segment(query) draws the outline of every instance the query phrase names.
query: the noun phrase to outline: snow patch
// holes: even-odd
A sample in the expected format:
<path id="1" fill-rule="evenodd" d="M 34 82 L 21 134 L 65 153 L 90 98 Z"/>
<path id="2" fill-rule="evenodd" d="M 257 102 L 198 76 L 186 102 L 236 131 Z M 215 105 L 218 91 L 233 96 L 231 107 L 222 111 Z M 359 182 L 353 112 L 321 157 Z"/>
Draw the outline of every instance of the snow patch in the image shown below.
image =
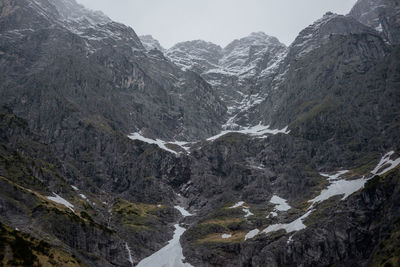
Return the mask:
<path id="1" fill-rule="evenodd" d="M 390 151 L 382 157 L 382 158 L 376 167 L 371 173 L 375 175 L 380 175 L 384 174 L 397 167 L 400 163 L 400 158 L 393 160 L 390 159 L 393 154 L 395 153 L 394 151 Z M 385 168 L 382 170 L 383 167 L 387 167 Z"/>
<path id="2" fill-rule="evenodd" d="M 229 133 L 237 133 L 246 134 L 252 136 L 257 136 L 261 137 L 267 134 L 270 134 L 275 135 L 280 133 L 284 134 L 288 134 L 291 132 L 289 131 L 288 130 L 288 126 L 282 129 L 272 129 L 268 128 L 271 126 L 264 126 L 260 124 L 255 126 L 249 127 L 244 127 L 243 126 L 241 130 L 227 130 L 223 131 L 217 135 L 214 136 L 207 139 L 209 141 L 213 141 Z"/>
<path id="3" fill-rule="evenodd" d="M 268 233 L 277 231 L 281 230 L 285 230 L 288 234 L 289 233 L 302 230 L 306 228 L 306 224 L 305 226 L 303 222 L 313 211 L 314 210 L 309 210 L 308 212 L 299 218 L 292 222 L 287 224 L 276 224 L 268 226 L 267 228 L 262 231 L 262 233 Z"/>
<path id="4" fill-rule="evenodd" d="M 79 189 L 75 186 L 72 185 L 70 186 L 74 189 L 72 190 L 79 191 Z"/>
<path id="5" fill-rule="evenodd" d="M 334 196 L 339 195 L 344 195 L 341 200 L 345 199 L 349 196 L 363 188 L 368 179 L 365 179 L 364 177 L 356 180 L 340 180 L 334 181 L 325 189 L 321 191 L 320 195 L 311 200 L 307 201 L 313 204 L 324 201 Z"/>
<path id="6" fill-rule="evenodd" d="M 270 212 L 270 215 L 269 213 L 268 218 L 273 217 L 277 217 L 278 215 L 278 213 L 273 211 L 274 212 Z"/>
<path id="7" fill-rule="evenodd" d="M 140 132 L 135 132 L 137 133 L 133 133 L 128 136 L 131 140 L 137 140 L 150 144 L 154 144 L 158 146 L 160 148 L 164 150 L 177 155 L 179 153 L 171 149 L 170 149 L 165 145 L 169 144 L 173 144 L 176 145 L 180 147 L 186 151 L 189 151 L 190 147 L 188 145 L 191 143 L 178 141 L 170 142 L 164 141 L 160 139 L 156 139 L 156 140 L 144 137 Z"/>
<path id="8" fill-rule="evenodd" d="M 245 239 L 245 240 L 254 238 L 260 231 L 257 229 L 253 229 L 255 230 L 252 230 L 246 234 Z"/>
<path id="9" fill-rule="evenodd" d="M 320 173 L 321 176 L 327 177 L 327 180 L 330 181 L 334 181 L 336 180 L 343 175 L 349 172 L 349 170 L 342 170 L 344 171 L 340 171 L 334 174 L 328 174 Z"/>
<path id="10" fill-rule="evenodd" d="M 364 185 L 368 179 L 363 178 L 355 180 L 348 181 L 343 179 L 339 181 L 340 176 L 348 172 L 347 170 L 345 171 L 340 171 L 332 175 L 326 174 L 320 174 L 328 178 L 328 179 L 331 182 L 327 189 L 322 190 L 318 196 L 308 202 L 312 203 L 307 212 L 299 218 L 290 223 L 284 224 L 274 224 L 269 226 L 261 232 L 265 233 L 276 232 L 274 231 L 284 230 L 288 233 L 299 231 L 305 229 L 306 227 L 303 222 L 314 210 L 313 208 L 315 204 L 321 202 L 330 198 L 337 195 L 344 195 L 342 200 L 346 199 L 350 195 L 364 187 Z"/>
<path id="11" fill-rule="evenodd" d="M 244 205 L 244 203 L 245 202 L 242 201 L 238 202 L 229 208 L 231 209 L 240 207 Z"/>
<path id="12" fill-rule="evenodd" d="M 271 198 L 270 203 L 277 205 L 275 206 L 275 210 L 280 211 L 287 211 L 292 208 L 291 207 L 291 206 L 287 204 L 287 200 L 284 199 L 279 197 L 275 195 Z"/>
<path id="13" fill-rule="evenodd" d="M 222 234 L 221 238 L 224 239 L 228 239 L 232 237 L 232 235 L 230 234 Z"/>
<path id="14" fill-rule="evenodd" d="M 49 196 L 46 198 L 48 199 L 59 204 L 61 204 L 68 208 L 69 209 L 74 212 L 73 208 L 75 207 L 70 203 L 58 195 L 53 192 L 54 196 L 55 197 Z"/>
<path id="15" fill-rule="evenodd" d="M 167 245 L 157 252 L 146 258 L 141 261 L 136 267 L 153 267 L 157 266 L 168 267 L 194 267 L 188 263 L 184 263 L 185 258 L 183 255 L 182 247 L 180 243 L 180 238 L 186 229 L 182 227 L 175 223 L 175 230 L 174 234 L 173 239 L 169 241 L 168 245 Z"/>
<path id="16" fill-rule="evenodd" d="M 194 215 L 190 213 L 183 208 L 184 207 L 178 206 L 174 206 L 174 208 L 178 210 L 181 214 L 183 217 L 193 216 Z"/>
<path id="17" fill-rule="evenodd" d="M 245 213 L 244 217 L 246 218 L 250 216 L 255 215 L 250 211 L 249 207 L 243 205 L 246 204 L 242 201 L 241 201 L 239 202 L 238 202 L 234 205 L 228 208 L 232 209 L 242 207 L 243 212 Z"/>
<path id="18" fill-rule="evenodd" d="M 244 218 L 245 217 L 246 218 L 250 216 L 255 215 L 248 209 L 250 208 L 245 207 L 241 210 L 243 210 L 243 212 L 245 212 Z"/>

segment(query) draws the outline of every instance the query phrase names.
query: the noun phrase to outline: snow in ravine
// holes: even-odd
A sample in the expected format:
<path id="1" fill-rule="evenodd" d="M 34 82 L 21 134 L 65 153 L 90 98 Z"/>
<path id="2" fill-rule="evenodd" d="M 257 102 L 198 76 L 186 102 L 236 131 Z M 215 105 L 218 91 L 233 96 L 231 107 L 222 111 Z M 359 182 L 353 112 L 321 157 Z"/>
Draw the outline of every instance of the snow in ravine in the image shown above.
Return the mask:
<path id="1" fill-rule="evenodd" d="M 222 234 L 221 238 L 224 239 L 228 239 L 232 237 L 232 235 L 230 234 Z"/>
<path id="2" fill-rule="evenodd" d="M 180 238 L 186 229 L 176 224 L 173 239 L 169 241 L 168 245 L 167 245 L 157 252 L 153 254 L 147 258 L 143 259 L 136 267 L 153 267 L 157 266 L 164 267 L 191 267 L 192 265 L 183 262 L 184 258 L 180 242 Z"/>
<path id="3" fill-rule="evenodd" d="M 185 258 L 183 255 L 182 247 L 180 243 L 180 238 L 186 230 L 186 229 L 177 224 L 174 225 L 175 229 L 173 239 L 169 241 L 168 245 L 167 245 L 155 253 L 144 259 L 136 266 L 139 267 L 152 267 L 156 266 L 165 267 L 193 267 L 188 263 L 184 263 Z M 179 206 L 175 206 L 176 209 L 180 211 L 183 216 L 190 216 L 192 215 L 183 208 Z"/>
<path id="4" fill-rule="evenodd" d="M 174 208 L 178 210 L 181 214 L 181 215 L 185 217 L 192 216 L 192 214 L 185 210 L 183 207 L 179 206 L 174 206 Z"/>
<path id="5" fill-rule="evenodd" d="M 59 204 L 62 204 L 63 205 L 72 211 L 75 211 L 73 210 L 74 206 L 63 198 L 53 192 L 54 196 L 48 196 L 47 199 L 48 199 Z"/>

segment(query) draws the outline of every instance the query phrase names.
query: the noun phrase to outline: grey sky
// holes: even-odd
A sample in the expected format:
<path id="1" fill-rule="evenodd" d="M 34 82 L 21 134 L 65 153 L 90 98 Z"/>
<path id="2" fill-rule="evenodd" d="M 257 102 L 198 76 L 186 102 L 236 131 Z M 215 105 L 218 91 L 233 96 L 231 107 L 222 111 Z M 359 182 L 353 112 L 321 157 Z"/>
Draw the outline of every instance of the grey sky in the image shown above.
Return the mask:
<path id="1" fill-rule="evenodd" d="M 235 39 L 243 37 L 255 31 L 262 31 L 270 35 L 278 37 L 284 44 L 290 44 L 301 30 L 322 16 L 325 12 L 330 11 L 341 14 L 347 14 L 357 0 L 76 0 L 93 10 L 101 10 L 112 19 L 130 26 L 135 30 L 138 35 L 150 34 L 161 42 L 164 47 L 168 48 L 178 42 L 199 39 L 210 41 L 223 46 Z"/>

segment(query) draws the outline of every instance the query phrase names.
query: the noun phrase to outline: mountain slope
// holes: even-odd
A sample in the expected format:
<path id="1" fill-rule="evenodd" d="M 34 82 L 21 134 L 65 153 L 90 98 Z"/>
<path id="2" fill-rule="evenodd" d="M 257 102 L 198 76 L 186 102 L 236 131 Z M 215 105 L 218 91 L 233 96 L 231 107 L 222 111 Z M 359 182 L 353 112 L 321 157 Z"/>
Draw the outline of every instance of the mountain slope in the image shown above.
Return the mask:
<path id="1" fill-rule="evenodd" d="M 162 260 L 181 263 L 183 259 L 194 266 L 396 266 L 398 259 L 399 218 L 400 112 L 399 70 L 400 49 L 395 39 L 397 15 L 392 13 L 386 17 L 391 26 L 378 29 L 354 15 L 343 16 L 329 13 L 302 31 L 291 46 L 286 47 L 274 38 L 259 32 L 235 41 L 224 48 L 202 41 L 183 42 L 166 51 L 150 48 L 158 45 L 153 38 L 137 36 L 131 28 L 111 21 L 101 13 L 88 11 L 71 0 L 7 0 L 0 3 L 0 237 L 0 262 L 8 264 L 47 262 L 53 257 L 56 263 L 95 266 L 129 266 Z M 373 10 L 375 2 L 360 0 L 355 9 Z M 395 2 L 381 2 L 379 10 L 390 11 Z M 14 244 L 18 242 L 26 253 L 25 259 Z M 163 253 L 171 248 L 173 253 Z"/>
<path id="2" fill-rule="evenodd" d="M 40 94 L 29 88 L 37 84 L 47 84 L 47 88 L 40 87 L 42 94 L 53 95 L 52 99 L 59 98 L 62 103 L 68 102 L 69 107 L 88 118 L 95 114 L 108 122 L 110 126 L 128 133 L 139 131 L 148 132 L 148 135 L 182 140 L 209 136 L 217 131 L 226 108 L 213 93 L 210 86 L 198 76 L 180 71 L 177 67 L 165 60 L 162 55 L 146 52 L 133 30 L 123 25 L 108 21 L 101 16 L 96 18 L 97 13 L 90 13 L 78 20 L 74 18 L 81 15 L 81 7 L 74 2 L 65 1 L 70 4 L 69 9 L 64 8 L 62 1 L 55 5 L 45 0 L 28 2 L 5 1 L 16 9 L 2 16 L 1 26 L 2 32 L 1 44 L 2 56 L 2 76 L 4 80 L 2 94 L 2 105 L 6 104 L 13 108 L 19 115 L 32 121 L 37 121 L 39 117 L 49 115 L 48 111 L 39 110 Z M 27 103 L 23 104 L 13 99 L 13 94 L 18 96 L 22 95 L 27 99 Z M 184 95 L 196 94 L 198 98 L 195 102 Z M 43 117 L 41 123 L 51 123 Z M 103 106 L 111 107 L 104 111 Z M 8 64 L 14 64 L 13 69 Z M 41 125 L 35 125 L 36 130 Z M 29 39 L 29 48 L 26 46 Z"/>

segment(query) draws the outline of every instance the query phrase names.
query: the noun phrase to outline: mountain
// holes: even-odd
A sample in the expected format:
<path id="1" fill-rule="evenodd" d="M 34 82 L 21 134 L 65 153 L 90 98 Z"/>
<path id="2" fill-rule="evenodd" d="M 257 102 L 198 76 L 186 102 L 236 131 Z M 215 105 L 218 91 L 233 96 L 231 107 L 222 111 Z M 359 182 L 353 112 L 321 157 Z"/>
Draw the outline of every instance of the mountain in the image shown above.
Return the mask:
<path id="1" fill-rule="evenodd" d="M 165 51 L 151 36 L 138 37 L 133 29 L 112 21 L 101 13 L 88 10 L 73 0 L 4 0 L 0 4 L 0 263 L 5 266 L 65 265 L 72 266 L 291 266 L 398 266 L 400 222 L 400 135 L 400 47 L 396 39 L 399 23 L 396 1 L 358 1 L 348 16 L 328 13 L 302 31 L 289 48 L 264 33 L 256 33 L 234 41 L 225 48 L 200 40 L 180 43 Z M 376 28 L 377 17 L 382 27 Z"/>
<path id="2" fill-rule="evenodd" d="M 228 104 L 229 113 L 231 117 L 235 116 L 238 112 L 247 110 L 262 97 L 260 95 L 260 90 L 254 83 L 259 79 L 266 79 L 270 78 L 272 71 L 279 63 L 286 52 L 286 46 L 279 42 L 277 38 L 269 36 L 261 32 L 256 32 L 238 40 L 235 40 L 223 48 L 211 43 L 199 40 L 180 43 L 166 51 L 166 57 L 183 69 L 193 71 L 199 74 L 209 83 L 210 83 L 223 100 Z M 224 128 L 235 128 L 237 125 L 226 124 Z"/>
<path id="3" fill-rule="evenodd" d="M 7 1 L 1 20 L 2 37 L 1 43 L 2 51 L 10 51 L 3 54 L 2 74 L 4 78 L 1 105 L 7 105 L 15 111 L 16 115 L 35 121 L 40 121 L 42 125 L 34 125 L 38 129 L 58 126 L 64 115 L 74 114 L 92 120 L 107 120 L 110 127 L 128 133 L 141 131 L 149 136 L 164 137 L 168 139 L 184 140 L 208 136 L 217 132 L 225 113 L 225 107 L 213 92 L 211 87 L 196 74 L 183 72 L 164 58 L 162 54 L 152 51 L 146 52 L 140 40 L 131 28 L 111 21 L 100 14 L 87 11 L 82 11 L 83 7 L 71 1 L 58 1 L 54 3 L 43 0 L 26 2 Z M 47 107 L 41 107 L 41 96 L 52 95 L 46 101 L 54 101 L 53 106 L 68 113 L 58 112 L 56 117 L 51 116 Z M 190 104 L 193 99 L 183 96 L 194 93 L 200 98 Z M 198 128 L 202 122 L 212 123 Z M 16 101 L 21 95 L 25 101 Z M 37 86 L 39 93 L 31 88 Z M 85 86 L 85 90 L 77 90 Z M 7 62 L 15 67 L 10 67 Z"/>

